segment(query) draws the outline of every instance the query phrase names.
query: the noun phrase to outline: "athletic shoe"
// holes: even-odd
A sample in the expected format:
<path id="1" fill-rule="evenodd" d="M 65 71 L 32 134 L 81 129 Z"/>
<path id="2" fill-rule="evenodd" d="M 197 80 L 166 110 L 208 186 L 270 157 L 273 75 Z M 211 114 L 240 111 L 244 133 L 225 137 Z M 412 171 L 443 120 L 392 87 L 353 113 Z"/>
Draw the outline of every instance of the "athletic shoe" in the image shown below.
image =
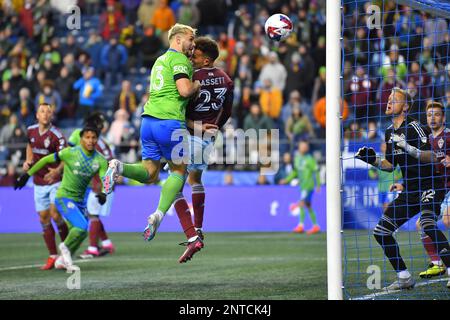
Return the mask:
<path id="1" fill-rule="evenodd" d="M 431 262 L 428 266 L 428 269 L 420 273 L 419 276 L 422 278 L 431 278 L 433 277 L 442 275 L 446 273 L 446 267 L 444 266 L 436 265 Z"/>
<path id="2" fill-rule="evenodd" d="M 53 257 L 49 256 L 45 265 L 39 268 L 42 270 L 49 270 L 54 268 L 55 262 L 57 258 L 58 257 Z"/>
<path id="3" fill-rule="evenodd" d="M 187 247 L 185 251 L 181 257 L 178 259 L 179 263 L 184 263 L 192 259 L 193 255 L 204 247 L 203 241 L 198 237 L 194 240 L 195 241 L 184 243 L 179 244 L 182 245 L 187 245 Z"/>
<path id="4" fill-rule="evenodd" d="M 55 266 L 55 269 L 65 269 L 66 267 L 64 260 L 62 256 L 58 256 L 56 259 L 54 266 Z"/>
<path id="5" fill-rule="evenodd" d="M 108 168 L 107 170 L 104 177 L 102 177 L 102 180 L 105 191 L 106 194 L 110 194 L 113 190 L 114 186 L 114 184 L 123 170 L 123 165 L 119 160 L 115 159 L 114 159 L 110 161 L 109 162 Z"/>
<path id="6" fill-rule="evenodd" d="M 144 231 L 144 232 L 143 236 L 145 241 L 151 241 L 155 236 L 157 230 L 162 220 L 162 216 L 157 212 L 152 214 L 151 214 L 148 219 L 148 224 Z"/>
<path id="7" fill-rule="evenodd" d="M 80 258 L 83 259 L 92 259 L 100 256 L 100 254 L 99 250 L 92 250 L 86 249 L 81 255 L 80 253 Z"/>
<path id="8" fill-rule="evenodd" d="M 64 243 L 63 241 L 59 246 L 60 252 L 66 268 L 72 265 L 73 265 L 72 259 L 70 251 Z"/>
<path id="9" fill-rule="evenodd" d="M 103 245 L 101 251 L 102 252 L 107 252 L 104 254 L 113 254 L 115 252 L 115 248 L 113 244 L 112 243 L 109 245 Z"/>
<path id="10" fill-rule="evenodd" d="M 199 238 L 203 241 L 204 241 L 204 235 L 201 229 L 197 229 L 196 232 Z"/>
<path id="11" fill-rule="evenodd" d="M 307 231 L 307 234 L 310 235 L 315 234 L 320 232 L 320 227 L 318 225 L 314 225 L 311 229 Z"/>
<path id="12" fill-rule="evenodd" d="M 304 226 L 301 224 L 300 224 L 296 226 L 293 230 L 294 233 L 303 233 L 304 231 Z"/>
<path id="13" fill-rule="evenodd" d="M 384 288 L 384 290 L 388 291 L 407 290 L 414 288 L 415 284 L 415 281 L 411 275 L 409 278 L 400 278 L 394 282 L 390 285 Z"/>

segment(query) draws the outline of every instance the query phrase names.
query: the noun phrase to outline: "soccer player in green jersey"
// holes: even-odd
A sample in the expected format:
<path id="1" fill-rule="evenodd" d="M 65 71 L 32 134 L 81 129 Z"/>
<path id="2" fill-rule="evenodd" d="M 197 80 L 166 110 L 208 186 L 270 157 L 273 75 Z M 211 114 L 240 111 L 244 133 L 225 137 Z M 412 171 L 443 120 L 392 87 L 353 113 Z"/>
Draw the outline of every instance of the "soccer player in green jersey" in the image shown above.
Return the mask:
<path id="1" fill-rule="evenodd" d="M 294 162 L 294 169 L 288 177 L 280 182 L 282 184 L 290 183 L 294 178 L 298 178 L 301 191 L 300 202 L 299 200 L 300 216 L 300 220 L 298 225 L 293 231 L 297 233 L 303 233 L 304 231 L 305 207 L 307 209 L 311 220 L 314 226 L 306 233 L 311 234 L 318 233 L 320 230 L 315 213 L 311 205 L 314 188 L 318 193 L 320 190 L 320 177 L 318 165 L 316 161 L 312 155 L 308 153 L 309 151 L 309 143 L 305 141 L 300 141 L 298 147 L 298 153 L 295 157 Z"/>
<path id="2" fill-rule="evenodd" d="M 15 189 L 19 189 L 23 188 L 30 177 L 44 167 L 53 163 L 60 162 L 64 162 L 64 172 L 61 184 L 57 190 L 55 203 L 58 210 L 63 216 L 69 227 L 69 233 L 65 241 L 59 245 L 61 255 L 55 263 L 55 267 L 59 268 L 63 267 L 70 271 L 77 267 L 72 264 L 72 255 L 80 246 L 87 235 L 88 224 L 88 220 L 85 214 L 85 196 L 86 190 L 94 176 L 98 173 L 102 176 L 105 174 L 108 166 L 106 159 L 95 150 L 99 134 L 96 127 L 85 127 L 80 133 L 81 138 L 79 146 L 64 149 L 56 153 L 51 154 L 41 159 L 26 172 L 18 178 L 15 184 Z M 106 194 L 102 192 L 96 195 L 101 206 L 106 202 Z"/>
<path id="3" fill-rule="evenodd" d="M 185 181 L 186 164 L 189 160 L 189 146 L 187 140 L 185 118 L 185 110 L 190 98 L 200 89 L 200 81 L 192 82 L 193 68 L 188 58 L 192 55 L 196 30 L 187 25 L 175 24 L 169 31 L 168 35 L 170 46 L 167 52 L 157 59 L 151 71 L 149 98 L 144 107 L 142 118 L 141 130 L 142 162 L 137 164 L 125 164 L 115 159 L 110 161 L 108 170 L 103 179 L 106 194 L 111 193 L 115 180 L 121 175 L 138 181 L 142 183 L 153 183 L 159 180 L 160 162 L 162 156 L 169 162 L 170 174 L 163 186 L 157 210 L 149 216 L 147 226 L 144 232 L 144 239 L 148 241 L 152 240 L 163 218 L 183 186 Z"/>

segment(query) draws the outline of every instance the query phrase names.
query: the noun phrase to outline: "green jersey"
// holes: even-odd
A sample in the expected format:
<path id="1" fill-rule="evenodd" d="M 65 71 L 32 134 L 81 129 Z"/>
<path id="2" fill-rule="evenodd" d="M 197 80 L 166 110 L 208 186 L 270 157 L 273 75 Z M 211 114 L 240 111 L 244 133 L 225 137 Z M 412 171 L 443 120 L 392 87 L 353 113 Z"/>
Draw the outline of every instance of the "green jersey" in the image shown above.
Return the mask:
<path id="1" fill-rule="evenodd" d="M 378 192 L 385 192 L 383 193 L 389 192 L 389 189 L 391 185 L 402 179 L 402 175 L 401 171 L 398 166 L 394 172 L 388 172 L 372 168 L 369 171 L 369 178 L 374 179 L 378 178 Z"/>
<path id="2" fill-rule="evenodd" d="M 293 170 L 286 179 L 288 183 L 295 178 L 299 178 L 299 185 L 301 190 L 308 191 L 312 191 L 315 186 L 320 186 L 320 176 L 318 164 L 312 155 L 308 154 L 302 155 L 298 154 L 295 156 Z"/>
<path id="3" fill-rule="evenodd" d="M 80 145 L 80 139 L 81 141 L 80 135 L 81 129 L 75 129 L 70 136 L 68 140 L 68 144 L 71 146 L 75 146 Z"/>
<path id="4" fill-rule="evenodd" d="M 193 74 L 193 68 L 188 58 L 183 53 L 168 49 L 168 51 L 157 59 L 152 69 L 150 77 L 150 83 L 149 98 L 144 107 L 143 115 L 148 115 L 160 119 L 168 119 L 185 121 L 185 110 L 190 98 L 185 98 L 180 95 L 176 86 L 176 80 L 187 76 L 191 81 Z"/>
<path id="5" fill-rule="evenodd" d="M 57 153 L 49 155 L 39 160 L 27 173 L 31 176 L 46 165 L 52 163 L 57 162 L 58 159 L 64 163 L 64 172 L 61 184 L 58 189 L 56 196 L 59 198 L 68 198 L 73 200 L 76 202 L 83 202 L 85 197 L 86 190 L 90 183 L 92 178 L 98 173 L 102 176 L 104 176 L 108 168 L 108 164 L 105 158 L 96 151 L 89 155 L 80 145 L 75 147 L 65 148 Z"/>

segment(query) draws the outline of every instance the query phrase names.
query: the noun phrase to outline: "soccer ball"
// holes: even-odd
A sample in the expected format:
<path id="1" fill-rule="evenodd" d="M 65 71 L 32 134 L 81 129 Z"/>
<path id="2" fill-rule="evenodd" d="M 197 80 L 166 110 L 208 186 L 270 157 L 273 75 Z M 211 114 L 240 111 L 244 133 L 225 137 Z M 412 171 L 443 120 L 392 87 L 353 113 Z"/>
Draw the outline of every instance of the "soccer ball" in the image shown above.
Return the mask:
<path id="1" fill-rule="evenodd" d="M 265 31 L 268 37 L 272 40 L 279 41 L 284 39 L 288 37 L 293 30 L 293 26 L 292 22 L 289 17 L 283 14 L 275 14 L 270 16 L 265 23 Z"/>
<path id="2" fill-rule="evenodd" d="M 54 265 L 56 269 L 66 269 L 65 261 L 64 260 L 62 256 L 58 256 L 55 262 L 55 265 Z"/>

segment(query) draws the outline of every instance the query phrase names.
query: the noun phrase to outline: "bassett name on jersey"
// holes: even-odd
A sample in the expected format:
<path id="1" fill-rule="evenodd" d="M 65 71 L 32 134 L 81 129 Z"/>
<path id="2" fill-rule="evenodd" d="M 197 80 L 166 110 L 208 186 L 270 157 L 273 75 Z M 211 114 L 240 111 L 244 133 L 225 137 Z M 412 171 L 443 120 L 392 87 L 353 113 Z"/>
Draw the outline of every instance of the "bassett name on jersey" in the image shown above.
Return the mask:
<path id="1" fill-rule="evenodd" d="M 204 79 L 200 81 L 202 87 L 203 86 L 215 86 L 223 84 L 227 83 L 225 82 L 225 77 L 217 77 L 215 78 L 210 78 Z"/>

